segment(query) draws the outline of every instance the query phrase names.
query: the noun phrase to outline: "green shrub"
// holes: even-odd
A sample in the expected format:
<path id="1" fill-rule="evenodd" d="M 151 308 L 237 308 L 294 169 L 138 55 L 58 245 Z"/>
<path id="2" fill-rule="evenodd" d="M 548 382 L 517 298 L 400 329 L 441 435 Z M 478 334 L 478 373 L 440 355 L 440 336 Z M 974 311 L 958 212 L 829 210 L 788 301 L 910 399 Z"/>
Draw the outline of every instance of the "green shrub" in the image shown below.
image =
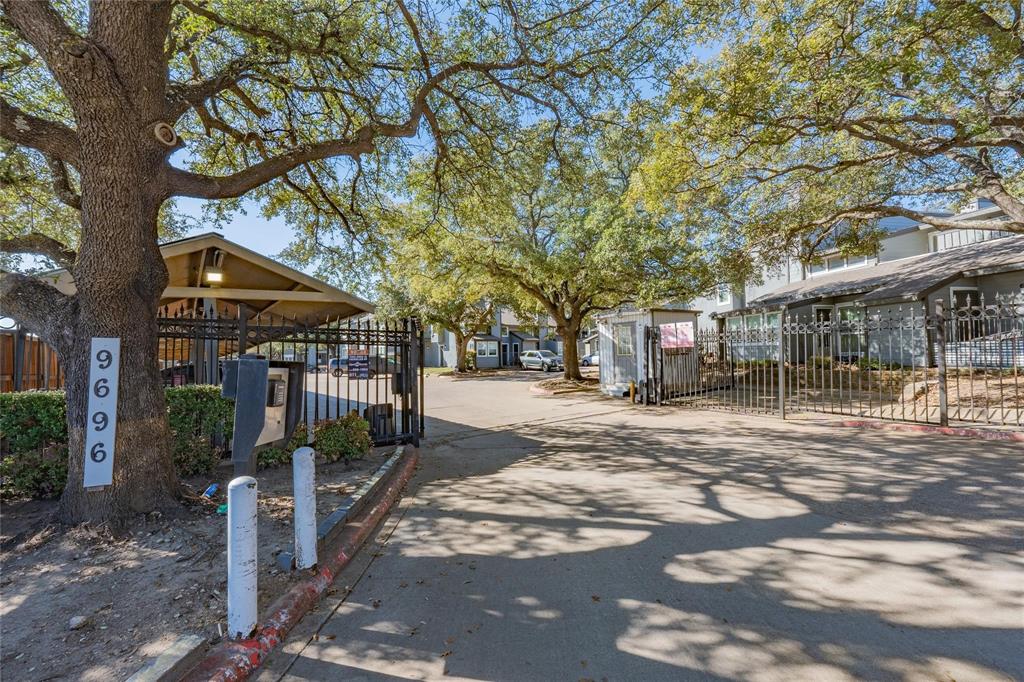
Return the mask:
<path id="1" fill-rule="evenodd" d="M 466 362 L 466 370 L 472 370 L 476 369 L 476 364 L 477 354 L 474 349 L 468 349 L 465 356 Z"/>
<path id="2" fill-rule="evenodd" d="M 68 471 L 68 458 L 66 446 L 58 445 L 42 449 L 3 457 L 0 461 L 0 498 L 7 499 L 27 497 L 38 499 L 56 498 L 62 493 L 67 479 Z"/>
<path id="3" fill-rule="evenodd" d="M 902 369 L 902 365 L 898 363 L 885 363 L 876 358 L 861 357 L 857 361 L 858 368 L 864 370 L 874 370 L 878 371 L 883 370 L 895 370 Z"/>
<path id="4" fill-rule="evenodd" d="M 307 428 L 305 424 L 298 424 L 288 443 L 282 447 L 268 447 L 257 452 L 257 465 L 259 469 L 271 468 L 291 464 L 291 458 L 293 451 L 306 445 L 308 438 Z"/>
<path id="5" fill-rule="evenodd" d="M 221 396 L 221 387 L 212 385 L 192 385 L 165 389 L 171 438 L 171 446 L 175 466 L 180 477 L 212 472 L 229 446 L 233 424 L 234 402 Z"/>
<path id="6" fill-rule="evenodd" d="M 63 444 L 67 442 L 66 412 L 65 396 L 62 391 L 32 391 L 0 394 L 0 438 L 4 455 L 18 455 L 42 449 L 54 444 Z"/>
<path id="7" fill-rule="evenodd" d="M 369 453 L 372 444 L 369 432 L 369 424 L 355 413 L 350 413 L 338 419 L 321 422 L 314 427 L 315 450 L 329 462 L 336 461 L 342 459 L 350 460 L 362 457 Z"/>

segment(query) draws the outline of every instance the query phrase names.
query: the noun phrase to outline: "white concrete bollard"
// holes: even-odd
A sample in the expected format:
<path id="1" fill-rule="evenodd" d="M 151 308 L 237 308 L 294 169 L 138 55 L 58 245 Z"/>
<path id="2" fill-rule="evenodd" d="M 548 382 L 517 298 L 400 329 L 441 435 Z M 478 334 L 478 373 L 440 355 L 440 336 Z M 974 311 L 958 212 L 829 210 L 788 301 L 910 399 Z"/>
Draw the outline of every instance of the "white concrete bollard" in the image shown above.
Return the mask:
<path id="1" fill-rule="evenodd" d="M 298 569 L 312 568 L 317 562 L 316 497 L 315 488 L 315 451 L 309 447 L 302 447 L 295 450 L 293 454 L 294 531 L 295 535 L 295 564 Z"/>
<path id="2" fill-rule="evenodd" d="M 227 615 L 229 638 L 242 639 L 251 635 L 257 625 L 257 480 L 250 475 L 234 478 L 228 485 L 228 526 L 227 530 L 228 560 Z"/>

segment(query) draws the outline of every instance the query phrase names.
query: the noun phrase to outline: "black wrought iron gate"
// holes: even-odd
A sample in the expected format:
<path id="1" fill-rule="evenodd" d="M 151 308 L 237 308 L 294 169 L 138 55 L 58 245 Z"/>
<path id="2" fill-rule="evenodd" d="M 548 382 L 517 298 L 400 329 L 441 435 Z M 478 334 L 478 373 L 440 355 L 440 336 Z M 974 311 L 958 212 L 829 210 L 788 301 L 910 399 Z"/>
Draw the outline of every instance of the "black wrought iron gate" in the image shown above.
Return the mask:
<path id="1" fill-rule="evenodd" d="M 779 415 L 800 412 L 815 412 L 944 425 L 952 421 L 1024 426 L 1024 303 L 1009 300 L 986 305 L 984 299 L 948 310 L 940 300 L 932 312 L 919 305 L 895 306 L 873 312 L 844 306 L 836 317 L 813 314 L 805 317 L 776 313 L 743 316 L 719 329 L 698 330 L 692 346 L 684 348 L 663 348 L 657 327 L 647 328 L 646 397 L 656 403 Z"/>
<path id="2" fill-rule="evenodd" d="M 417 444 L 424 432 L 423 411 L 422 329 L 416 320 L 406 320 L 396 323 L 381 323 L 371 320 L 340 320 L 309 326 L 271 315 L 259 315 L 250 319 L 235 317 L 205 317 L 200 310 L 198 315 L 159 318 L 159 360 L 161 375 L 166 386 L 221 383 L 224 361 L 235 358 L 241 353 L 256 353 L 273 360 L 299 361 L 305 364 L 303 418 L 310 428 L 320 421 L 334 419 L 355 411 L 370 423 L 374 442 L 378 445 L 408 442 Z"/>

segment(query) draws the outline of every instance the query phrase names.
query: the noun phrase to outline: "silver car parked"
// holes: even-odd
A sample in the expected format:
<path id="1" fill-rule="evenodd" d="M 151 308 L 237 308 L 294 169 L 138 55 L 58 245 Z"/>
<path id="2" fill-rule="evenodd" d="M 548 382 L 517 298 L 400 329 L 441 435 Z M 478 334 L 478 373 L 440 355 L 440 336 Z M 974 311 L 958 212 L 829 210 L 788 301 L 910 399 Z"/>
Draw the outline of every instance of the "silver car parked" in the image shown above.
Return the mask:
<path id="1" fill-rule="evenodd" d="M 563 369 L 563 362 L 561 358 L 551 351 L 547 350 L 529 350 L 521 353 L 519 357 L 521 365 L 525 369 L 538 369 L 547 372 Z"/>

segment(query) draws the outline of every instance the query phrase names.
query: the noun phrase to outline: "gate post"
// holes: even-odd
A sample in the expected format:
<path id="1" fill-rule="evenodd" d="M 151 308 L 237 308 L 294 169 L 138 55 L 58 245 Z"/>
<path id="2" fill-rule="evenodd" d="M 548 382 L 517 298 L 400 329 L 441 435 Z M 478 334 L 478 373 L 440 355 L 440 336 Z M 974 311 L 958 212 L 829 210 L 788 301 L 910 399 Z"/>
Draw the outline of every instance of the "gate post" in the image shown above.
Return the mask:
<path id="1" fill-rule="evenodd" d="M 777 392 L 779 404 L 779 414 L 781 419 L 786 419 L 786 413 L 785 372 L 786 338 L 784 333 L 786 309 L 784 305 L 780 311 L 779 316 L 778 339 L 778 369 L 777 373 L 778 381 L 778 385 Z"/>
<path id="2" fill-rule="evenodd" d="M 642 383 L 643 388 L 642 405 L 647 406 L 649 402 L 649 396 L 651 392 L 650 359 L 653 348 L 652 337 L 652 331 L 650 326 L 645 325 L 644 330 L 644 379 Z"/>
<path id="3" fill-rule="evenodd" d="M 421 355 L 419 321 L 415 317 L 408 323 L 407 367 L 406 367 L 408 378 L 406 382 L 406 389 L 409 400 L 410 431 L 413 445 L 419 448 L 421 428 L 420 416 L 419 368 L 422 361 Z"/>
<path id="4" fill-rule="evenodd" d="M 946 337 L 944 307 L 943 299 L 939 296 L 935 303 L 935 355 L 938 377 L 939 422 L 942 427 L 948 426 L 948 406 L 946 352 Z"/>

